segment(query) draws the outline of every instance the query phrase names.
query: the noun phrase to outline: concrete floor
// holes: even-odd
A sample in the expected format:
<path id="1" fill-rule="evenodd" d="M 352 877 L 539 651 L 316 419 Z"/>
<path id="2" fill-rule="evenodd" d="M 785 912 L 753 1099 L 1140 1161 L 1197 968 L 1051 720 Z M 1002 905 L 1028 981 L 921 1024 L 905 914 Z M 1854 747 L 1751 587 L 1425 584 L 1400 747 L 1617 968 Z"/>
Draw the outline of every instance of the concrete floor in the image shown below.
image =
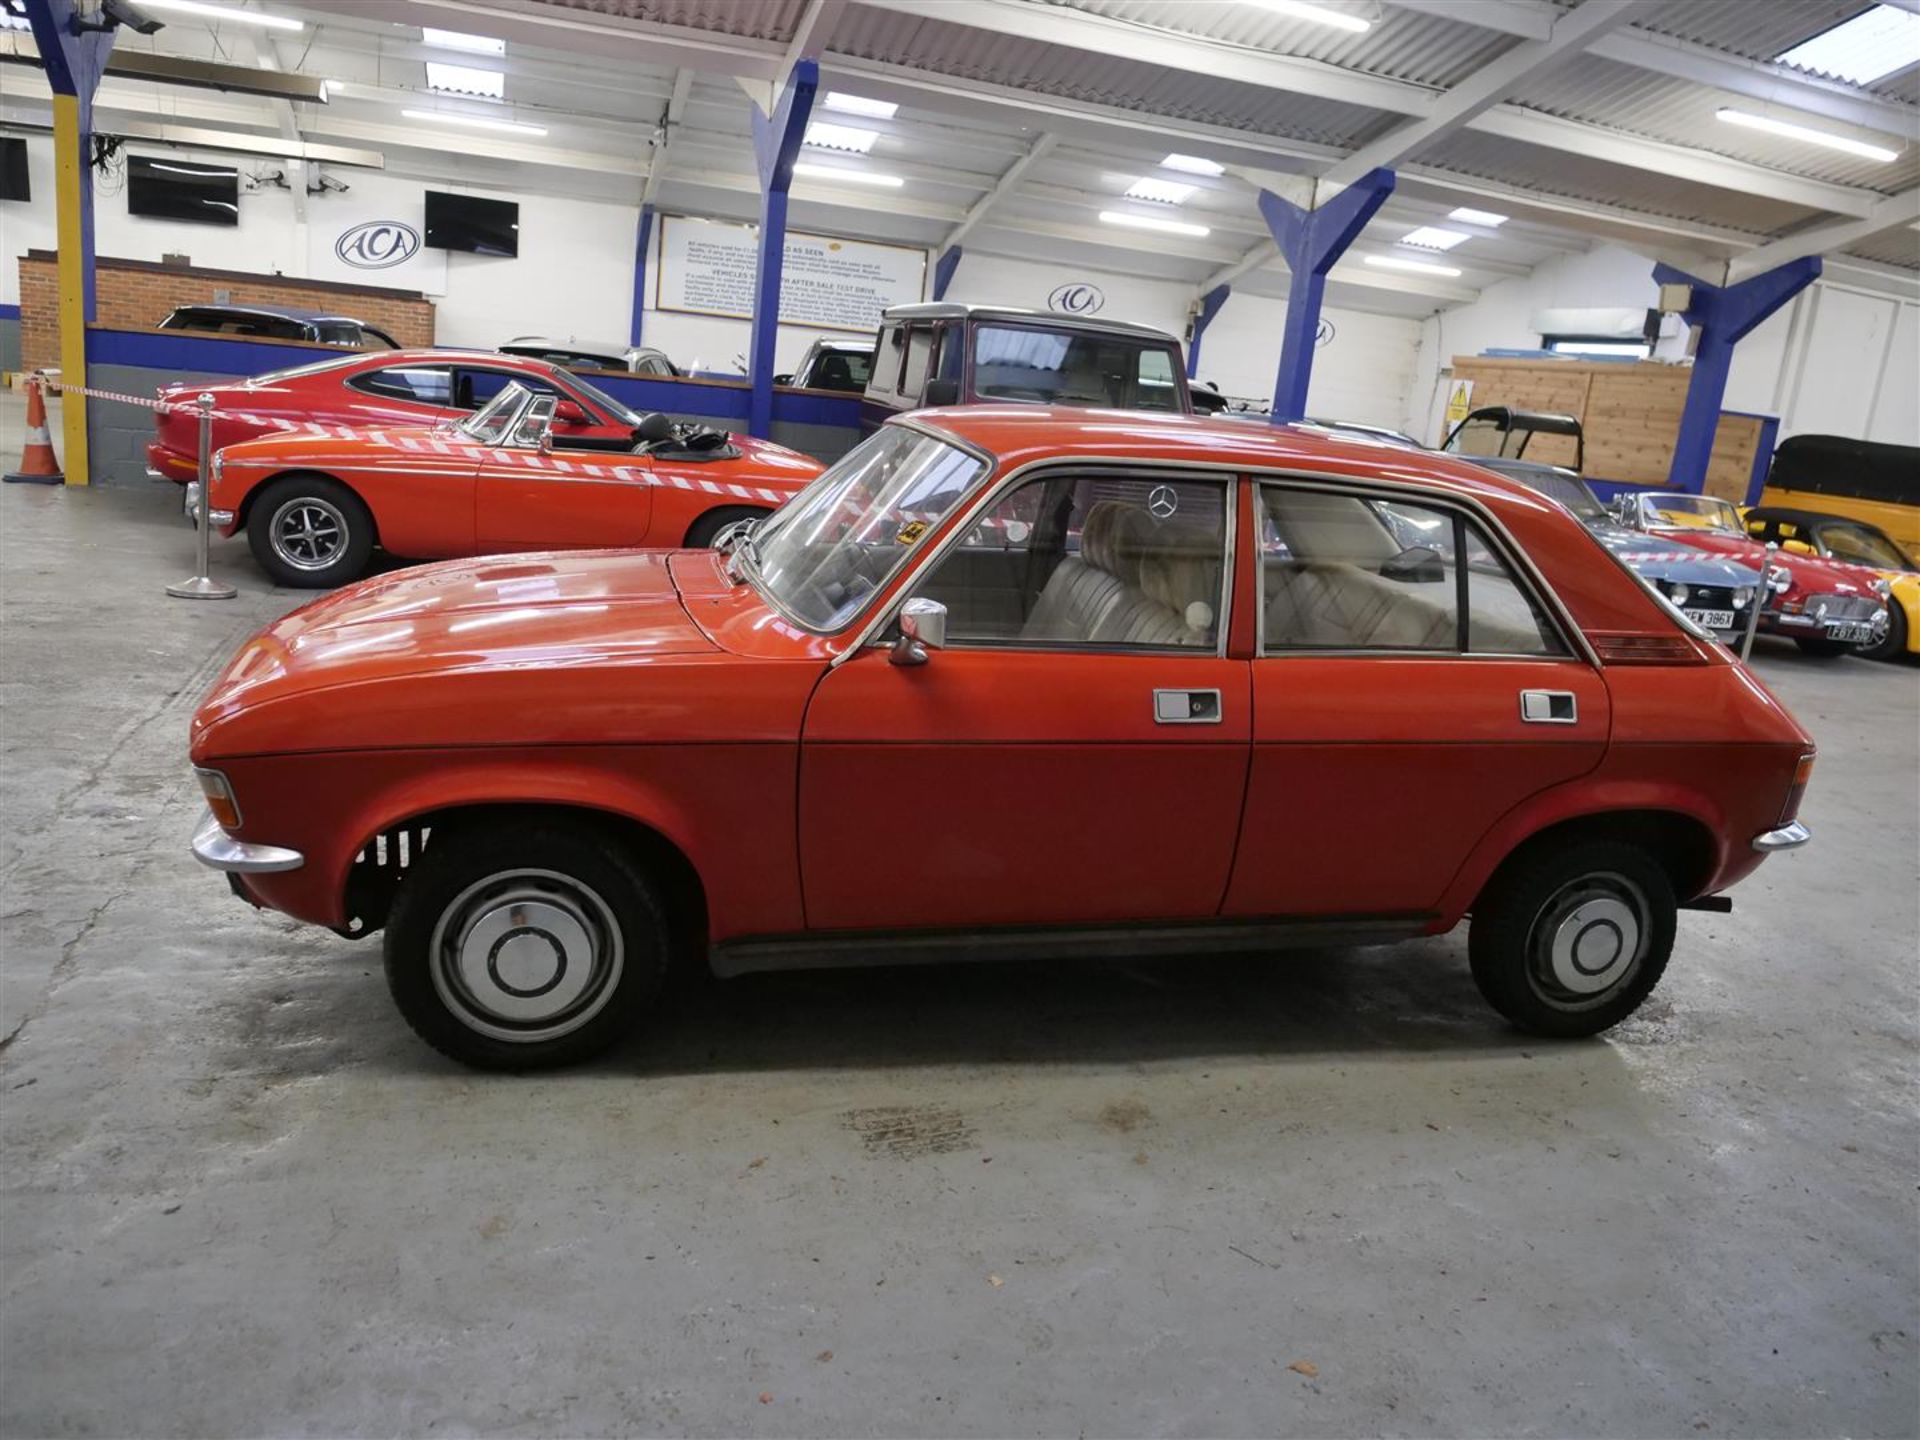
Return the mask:
<path id="1" fill-rule="evenodd" d="M 1462 938 L 1275 962 L 791 976 L 695 985 L 605 1064 L 541 1079 L 483 1077 L 453 1068 L 416 1042 L 387 1002 L 376 950 L 245 909 L 184 848 L 199 806 L 184 764 L 185 725 L 203 685 L 248 630 L 288 607 L 235 545 L 220 548 L 239 601 L 171 602 L 161 587 L 189 570 L 190 540 L 168 493 L 0 489 L 0 876 L 0 1035 L 0 1430 L 7 1435 L 484 1434 L 1911 1435 L 1920 1430 L 1920 1246 L 1916 1246 L 1916 970 L 1920 672 L 1763 646 L 1756 668 L 1819 736 L 1823 756 L 1804 812 L 1818 839 L 1741 887 L 1731 916 L 1687 914 L 1669 978 L 1641 1016 L 1604 1041 L 1553 1046 L 1515 1036 L 1484 1010 L 1467 976 Z"/>

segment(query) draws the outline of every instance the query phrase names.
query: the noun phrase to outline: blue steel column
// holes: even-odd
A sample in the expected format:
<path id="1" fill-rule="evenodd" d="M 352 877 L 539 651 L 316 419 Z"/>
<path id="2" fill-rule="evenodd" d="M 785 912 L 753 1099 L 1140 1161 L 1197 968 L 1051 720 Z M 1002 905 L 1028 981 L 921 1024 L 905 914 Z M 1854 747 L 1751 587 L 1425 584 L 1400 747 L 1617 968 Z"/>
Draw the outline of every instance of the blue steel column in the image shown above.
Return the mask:
<path id="1" fill-rule="evenodd" d="M 748 430 L 753 437 L 766 438 L 771 434 L 774 360 L 777 337 L 789 191 L 793 166 L 804 137 L 818 85 L 818 62 L 804 59 L 796 63 L 770 117 L 755 106 L 752 114 L 753 136 L 762 189 L 749 360 L 750 395 Z"/>
<path id="2" fill-rule="evenodd" d="M 1199 313 L 1194 320 L 1191 339 L 1188 348 L 1187 378 L 1191 380 L 1197 378 L 1202 343 L 1205 332 L 1231 293 L 1230 285 L 1219 285 L 1201 296 Z"/>
<path id="3" fill-rule="evenodd" d="M 1327 274 L 1392 192 L 1396 181 L 1392 171 L 1376 167 L 1316 210 L 1305 210 L 1264 189 L 1258 196 L 1261 213 L 1290 270 L 1289 294 L 1283 328 L 1283 343 L 1271 418 L 1277 424 L 1304 418 Z"/>
<path id="4" fill-rule="evenodd" d="M 1820 257 L 1804 257 L 1731 286 L 1717 288 L 1665 263 L 1656 264 L 1652 275 L 1658 284 L 1684 284 L 1692 287 L 1692 299 L 1682 318 L 1699 331 L 1687 394 L 1668 478 L 1670 487 L 1698 494 L 1703 492 L 1735 345 L 1823 273 Z"/>
<path id="5" fill-rule="evenodd" d="M 655 212 L 652 204 L 643 204 L 640 209 L 636 235 L 632 304 L 630 326 L 630 345 L 639 346 L 643 341 L 644 318 L 647 278 L 647 265 Z"/>
<path id="6" fill-rule="evenodd" d="M 942 252 L 935 263 L 931 298 L 936 301 L 944 299 L 963 254 L 963 247 L 955 244 Z"/>
<path id="7" fill-rule="evenodd" d="M 93 97 L 113 44 L 116 30 L 75 32 L 73 0 L 28 0 L 27 15 L 53 97 L 56 184 L 57 256 L 57 323 L 62 381 L 73 386 L 86 385 L 86 326 L 96 318 L 95 251 L 91 167 Z M 62 412 L 66 484 L 88 484 L 90 469 L 85 398 L 78 394 L 63 395 Z"/>

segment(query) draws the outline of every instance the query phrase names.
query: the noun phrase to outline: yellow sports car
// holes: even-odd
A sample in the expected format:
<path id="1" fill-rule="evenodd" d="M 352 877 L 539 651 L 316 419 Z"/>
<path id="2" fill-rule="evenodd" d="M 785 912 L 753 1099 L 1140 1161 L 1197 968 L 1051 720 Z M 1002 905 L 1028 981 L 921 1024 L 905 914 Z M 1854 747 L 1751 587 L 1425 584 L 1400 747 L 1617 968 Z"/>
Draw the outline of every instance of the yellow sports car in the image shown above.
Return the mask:
<path id="1" fill-rule="evenodd" d="M 1920 565 L 1876 526 L 1849 517 L 1775 506 L 1760 506 L 1745 512 L 1748 535 L 1785 551 L 1816 555 L 1842 566 L 1856 566 L 1875 572 L 1887 585 L 1888 628 L 1880 642 L 1860 647 L 1859 653 L 1867 658 L 1889 660 L 1920 652 Z"/>

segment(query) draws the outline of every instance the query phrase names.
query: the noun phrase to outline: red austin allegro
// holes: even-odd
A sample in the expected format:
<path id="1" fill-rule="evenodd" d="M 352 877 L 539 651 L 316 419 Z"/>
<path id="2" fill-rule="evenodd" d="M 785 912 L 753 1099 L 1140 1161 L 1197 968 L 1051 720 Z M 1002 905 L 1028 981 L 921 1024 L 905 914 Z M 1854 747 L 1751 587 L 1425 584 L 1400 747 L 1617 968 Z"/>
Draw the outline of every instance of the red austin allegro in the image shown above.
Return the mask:
<path id="1" fill-rule="evenodd" d="M 472 1065 L 528 1069 L 592 1055 L 645 1015 L 673 956 L 702 956 L 720 973 L 904 959 L 1242 951 L 1445 933 L 1471 912 L 1470 967 L 1490 1004 L 1524 1029 L 1557 1037 L 1597 1033 L 1634 1011 L 1666 968 L 1679 907 L 1726 908 L 1717 894 L 1808 834 L 1795 817 L 1814 754 L 1808 734 L 1727 651 L 1692 631 L 1556 502 L 1451 458 L 1283 428 L 1024 406 L 930 411 L 892 421 L 784 508 L 712 551 L 534 554 L 449 563 L 362 583 L 289 614 L 243 646 L 194 719 L 191 755 L 210 808 L 192 847 L 249 901 L 357 936 L 384 928 L 387 978 L 403 1015 L 429 1044 Z"/>

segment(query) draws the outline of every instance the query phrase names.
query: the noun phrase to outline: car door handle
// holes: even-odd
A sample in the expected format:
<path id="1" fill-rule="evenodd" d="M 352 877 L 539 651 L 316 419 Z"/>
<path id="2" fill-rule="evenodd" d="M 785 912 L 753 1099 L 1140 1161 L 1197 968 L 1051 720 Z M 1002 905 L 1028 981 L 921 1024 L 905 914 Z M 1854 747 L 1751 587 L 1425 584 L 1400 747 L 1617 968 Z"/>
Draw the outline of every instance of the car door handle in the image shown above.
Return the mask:
<path id="1" fill-rule="evenodd" d="M 1577 724 L 1577 702 L 1573 692 L 1546 690 L 1524 690 L 1519 693 L 1521 718 L 1525 723 L 1546 724 Z"/>
<path id="2" fill-rule="evenodd" d="M 1156 724 L 1220 724 L 1223 720 L 1221 693 L 1218 689 L 1156 689 L 1153 693 L 1154 717 Z"/>

